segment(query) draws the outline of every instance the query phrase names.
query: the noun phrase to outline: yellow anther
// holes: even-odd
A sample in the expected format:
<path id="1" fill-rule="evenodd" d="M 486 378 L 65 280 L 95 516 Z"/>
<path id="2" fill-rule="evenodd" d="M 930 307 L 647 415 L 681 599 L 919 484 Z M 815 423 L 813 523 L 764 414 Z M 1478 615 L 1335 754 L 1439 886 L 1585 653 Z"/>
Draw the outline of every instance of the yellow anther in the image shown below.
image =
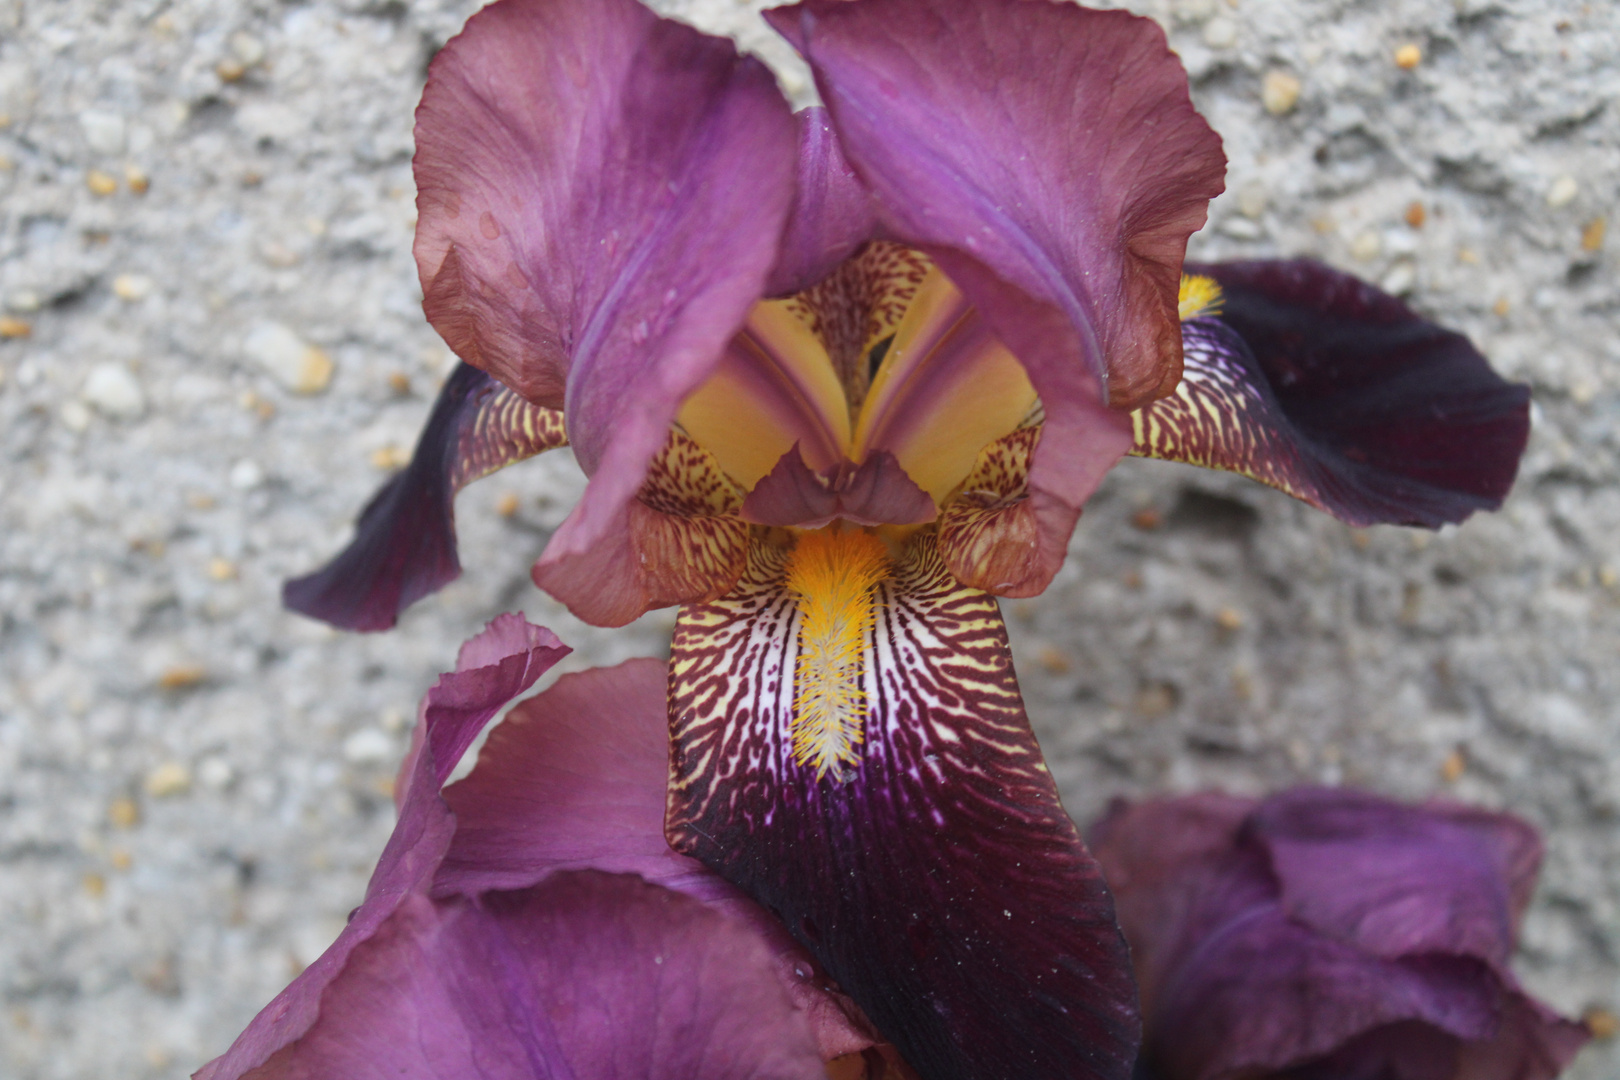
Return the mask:
<path id="1" fill-rule="evenodd" d="M 1181 321 L 1206 316 L 1219 315 L 1222 301 L 1222 293 L 1219 284 L 1212 278 L 1200 275 L 1183 275 L 1180 280 L 1179 299 L 1179 317 Z"/>

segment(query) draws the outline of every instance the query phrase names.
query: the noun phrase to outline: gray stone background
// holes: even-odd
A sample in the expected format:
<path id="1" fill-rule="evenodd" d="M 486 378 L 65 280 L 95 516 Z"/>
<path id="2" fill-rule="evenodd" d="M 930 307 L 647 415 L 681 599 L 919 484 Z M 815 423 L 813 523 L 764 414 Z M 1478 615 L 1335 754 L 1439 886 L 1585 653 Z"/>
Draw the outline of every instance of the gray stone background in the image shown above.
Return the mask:
<path id="1" fill-rule="evenodd" d="M 385 636 L 345 637 L 278 609 L 278 582 L 335 552 L 362 502 L 407 449 L 451 358 L 421 317 L 412 261 L 411 116 L 428 58 L 474 6 L 459 0 L 0 0 L 0 734 L 0 1076 L 26 1078 L 181 1076 L 224 1048 L 254 1012 L 331 941 L 393 824 L 388 788 L 420 694 L 485 618 L 518 607 L 578 648 L 566 669 L 662 651 L 672 618 L 658 612 L 622 634 L 584 628 L 529 585 L 525 570 L 582 487 L 568 455 L 553 454 L 472 487 L 458 504 L 468 574 Z M 1219 786 L 1250 793 L 1304 781 L 1357 784 L 1410 798 L 1442 794 L 1524 814 L 1546 832 L 1549 853 L 1519 966 L 1530 987 L 1567 1013 L 1620 1007 L 1620 349 L 1614 243 L 1602 235 L 1620 193 L 1620 15 L 1611 0 L 1141 0 L 1187 61 L 1197 102 L 1227 141 L 1230 183 L 1193 250 L 1198 257 L 1312 253 L 1375 280 L 1473 337 L 1504 372 L 1535 387 L 1535 432 L 1507 509 L 1435 535 L 1388 527 L 1356 532 L 1257 485 L 1162 463 L 1126 462 L 1088 508 L 1059 581 L 1041 598 L 1007 605 L 1031 711 L 1074 815 L 1089 820 L 1116 794 Z M 763 53 L 799 101 L 810 93 L 804 72 L 736 0 L 665 4 Z M 1576 1076 L 1620 1077 L 1614 1039 L 1586 1051 Z"/>

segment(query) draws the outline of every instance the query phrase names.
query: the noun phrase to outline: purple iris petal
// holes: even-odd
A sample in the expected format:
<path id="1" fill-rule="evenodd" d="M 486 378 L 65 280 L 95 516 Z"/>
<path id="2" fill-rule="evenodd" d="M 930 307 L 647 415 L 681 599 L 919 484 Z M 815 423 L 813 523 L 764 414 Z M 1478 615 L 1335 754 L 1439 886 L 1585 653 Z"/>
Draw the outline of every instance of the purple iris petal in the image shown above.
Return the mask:
<path id="1" fill-rule="evenodd" d="M 527 889 L 437 903 L 413 895 L 369 940 L 355 949 L 341 973 L 325 989 L 321 1019 L 302 1039 L 277 1053 L 255 1077 L 373 1080 L 537 1080 L 542 1077 L 581 1080 L 684 1080 L 691 1077 L 818 1080 L 825 1075 L 808 1030 L 770 969 L 768 954 L 755 933 L 699 902 L 628 876 L 576 870 L 557 874 Z"/>
<path id="2" fill-rule="evenodd" d="M 795 113 L 799 134 L 799 159 L 796 190 L 777 261 L 766 290 L 768 295 L 779 296 L 793 294 L 820 281 L 866 241 L 879 235 L 870 194 L 845 159 L 824 107 L 814 106 Z"/>
<path id="3" fill-rule="evenodd" d="M 443 676 L 423 701 L 418 738 L 402 769 L 400 818 L 362 904 L 337 942 L 261 1013 L 225 1055 L 203 1068 L 197 1080 L 254 1076 L 519 1077 L 821 1077 L 821 1060 L 870 1048 L 876 1040 L 858 1011 L 826 987 L 825 975 L 770 915 L 697 863 L 670 851 L 662 836 L 667 755 L 663 665 L 649 660 L 569 676 L 520 706 L 491 737 L 473 774 L 441 795 L 438 788 L 470 741 L 507 700 L 524 690 L 566 651 L 549 632 L 506 614 L 462 648 L 457 671 Z"/>
<path id="4" fill-rule="evenodd" d="M 704 378 L 766 284 L 793 192 L 795 141 L 792 118 L 767 69 L 735 52 L 734 44 L 658 18 L 633 0 L 503 0 L 481 11 L 435 58 L 417 117 L 415 172 L 420 194 L 416 253 L 429 319 L 458 354 L 540 405 L 565 406 L 570 439 L 592 484 L 535 569 L 538 580 L 581 615 L 599 624 L 626 622 L 647 605 L 574 564 L 631 542 L 621 519 L 682 398 Z"/>
<path id="5" fill-rule="evenodd" d="M 995 598 L 954 582 L 924 531 L 873 592 L 873 625 L 862 634 L 861 687 L 866 702 L 857 754 L 835 773 L 799 751 L 796 651 L 807 650 L 791 629 L 804 619 L 781 593 L 781 565 L 761 555 L 732 597 L 682 608 L 673 640 L 668 709 L 673 737 L 668 827 L 671 844 L 700 858 L 778 914 L 920 1074 L 930 1078 L 1124 1080 L 1139 1038 L 1128 959 L 1099 870 L 1063 809 L 1023 710 Z"/>
<path id="6" fill-rule="evenodd" d="M 1282 444 L 1280 452 L 1297 460 L 1281 486 L 1353 524 L 1388 522 L 1431 526 L 1462 520 L 1478 509 L 1497 509 L 1513 483 L 1529 431 L 1529 388 L 1501 380 L 1465 336 L 1427 321 L 1400 301 L 1353 277 L 1308 259 L 1188 265 L 1187 272 L 1212 276 L 1223 290 L 1218 322 L 1242 340 L 1244 350 L 1233 355 L 1267 400 L 1260 408 L 1274 418 L 1250 417 L 1276 429 L 1259 434 Z"/>
<path id="7" fill-rule="evenodd" d="M 1180 264 L 1187 236 L 1203 224 L 1207 200 L 1221 191 L 1224 162 L 1218 139 L 1192 108 L 1182 67 L 1151 20 L 1070 5 L 989 0 L 966 7 L 948 0 L 867 0 L 853 4 L 816 0 L 767 15 L 810 62 L 845 155 L 873 194 L 880 224 L 891 238 L 926 249 L 985 315 L 997 335 L 1022 361 L 1046 408 L 1046 426 L 1029 481 L 1041 527 L 1025 579 L 996 585 L 1005 596 L 1041 592 L 1061 563 L 1080 505 L 1130 443 L 1127 425 L 1108 408 L 1134 406 L 1172 389 L 1179 377 L 1181 348 L 1177 309 Z"/>
<path id="8" fill-rule="evenodd" d="M 1448 805 L 1408 806 L 1349 790 L 1298 789 L 1259 802 L 1211 794 L 1117 806 L 1091 834 L 1132 947 L 1143 997 L 1145 1070 L 1163 1080 L 1215 1080 L 1238 1075 L 1306 1080 L 1544 1080 L 1557 1074 L 1587 1038 L 1583 1027 L 1560 1019 L 1524 994 L 1505 966 L 1539 860 L 1539 842 L 1530 826 L 1512 817 Z"/>
<path id="9" fill-rule="evenodd" d="M 407 468 L 388 481 L 362 510 L 351 544 L 318 571 L 283 584 L 283 603 L 287 608 L 349 630 L 372 631 L 391 628 L 406 607 L 455 579 L 460 573 L 454 522 L 454 496 L 461 487 L 503 466 L 566 443 L 560 412 L 529 404 L 479 369 L 460 363 L 441 389 Z"/>
<path id="10" fill-rule="evenodd" d="M 336 941 L 260 1014 L 225 1054 L 202 1068 L 196 1080 L 229 1080 L 258 1066 L 311 1031 L 324 1016 L 323 993 L 343 971 L 354 951 L 373 937 L 408 898 L 424 896 L 454 834 L 454 820 L 437 791 L 471 738 L 507 702 L 527 688 L 569 651 L 551 632 L 527 623 L 520 615 L 500 615 L 462 649 L 456 671 L 443 675 L 423 700 L 419 729 L 426 737 L 408 760 L 409 771 L 399 789 L 399 820 L 368 886 L 366 897 Z"/>

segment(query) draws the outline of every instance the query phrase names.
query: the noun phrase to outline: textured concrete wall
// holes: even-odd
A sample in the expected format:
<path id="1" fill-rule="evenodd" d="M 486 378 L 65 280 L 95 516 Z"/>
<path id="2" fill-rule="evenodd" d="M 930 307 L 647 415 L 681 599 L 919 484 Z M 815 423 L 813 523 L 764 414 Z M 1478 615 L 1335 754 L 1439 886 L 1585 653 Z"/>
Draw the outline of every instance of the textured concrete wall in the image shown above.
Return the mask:
<path id="1" fill-rule="evenodd" d="M 579 648 L 569 667 L 661 651 L 672 621 L 665 612 L 617 634 L 581 627 L 530 586 L 525 569 L 581 488 L 567 454 L 551 455 L 470 488 L 459 504 L 468 574 L 383 637 L 342 637 L 278 610 L 278 582 L 334 552 L 359 506 L 412 439 L 450 357 L 422 320 L 411 258 L 410 122 L 426 59 L 470 11 L 469 4 L 358 0 L 0 0 L 0 595 L 0 1075 L 28 1078 L 180 1075 L 221 1050 L 254 1012 L 335 935 L 392 824 L 387 788 L 420 693 L 484 618 L 519 607 Z M 1547 831 L 1549 855 L 1520 965 L 1533 988 L 1568 1013 L 1620 1002 L 1620 351 L 1614 257 L 1601 223 L 1620 209 L 1620 14 L 1605 0 L 1143 0 L 1188 62 L 1197 101 L 1228 142 L 1230 178 L 1195 255 L 1311 253 L 1404 292 L 1418 307 L 1471 334 L 1503 371 L 1534 386 L 1536 433 L 1505 512 L 1433 535 L 1388 528 L 1357 532 L 1253 484 L 1160 463 L 1129 462 L 1112 476 L 1083 519 L 1059 582 L 1041 598 L 1007 605 L 1032 712 L 1074 814 L 1085 820 L 1115 794 L 1221 785 L 1248 793 L 1302 781 L 1357 783 L 1404 796 L 1450 795 L 1521 812 Z M 677 8 L 779 60 L 786 53 L 736 0 L 694 0 Z M 1576 1072 L 1589 1079 L 1620 1074 L 1613 1042 L 1588 1050 Z M 800 100 L 810 91 L 801 69 L 783 78 Z M 1409 42 L 1422 60 L 1405 70 L 1393 58 Z"/>

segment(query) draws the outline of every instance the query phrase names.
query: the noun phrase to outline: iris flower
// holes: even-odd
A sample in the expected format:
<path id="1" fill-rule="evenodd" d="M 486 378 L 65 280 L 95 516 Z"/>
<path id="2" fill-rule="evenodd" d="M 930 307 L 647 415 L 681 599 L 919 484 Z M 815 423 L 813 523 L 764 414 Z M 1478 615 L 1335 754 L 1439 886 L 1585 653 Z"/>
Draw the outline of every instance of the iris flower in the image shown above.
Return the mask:
<path id="1" fill-rule="evenodd" d="M 1208 793 L 1118 806 L 1090 832 L 1094 848 L 1109 877 L 1140 980 L 1145 1031 L 1141 1076 L 1154 1080 L 1399 1078 L 1409 1080 L 1552 1080 L 1590 1037 L 1583 1025 L 1560 1018 L 1521 989 L 1508 967 L 1519 922 L 1529 902 L 1541 860 L 1541 842 L 1532 826 L 1513 816 L 1439 802 L 1412 806 L 1350 790 L 1297 789 L 1259 801 Z"/>
<path id="2" fill-rule="evenodd" d="M 341 626 L 377 630 L 459 571 L 451 523 L 454 491 L 493 469 L 566 442 L 590 479 L 583 498 L 534 564 L 533 579 L 587 622 L 620 626 L 652 607 L 679 605 L 667 694 L 671 747 L 666 837 L 774 912 L 924 1077 L 1125 1077 L 1139 1030 L 1127 957 L 1101 876 L 1061 804 L 1023 710 L 996 598 L 1039 594 L 1060 566 L 1083 501 L 1127 452 L 1244 472 L 1355 522 L 1444 523 L 1501 502 L 1528 430 L 1525 390 L 1501 382 L 1468 343 L 1364 285 L 1312 263 L 1229 264 L 1182 273 L 1185 245 L 1223 181 L 1220 141 L 1191 107 L 1184 71 L 1151 20 L 1042 0 L 812 0 L 765 15 L 810 63 L 824 106 L 791 114 L 768 71 L 730 44 L 657 17 L 631 0 L 502 0 L 481 12 L 435 57 L 417 116 L 418 260 L 427 317 L 459 357 L 410 463 L 363 512 L 354 542 L 324 570 L 287 585 L 288 605 Z"/>

